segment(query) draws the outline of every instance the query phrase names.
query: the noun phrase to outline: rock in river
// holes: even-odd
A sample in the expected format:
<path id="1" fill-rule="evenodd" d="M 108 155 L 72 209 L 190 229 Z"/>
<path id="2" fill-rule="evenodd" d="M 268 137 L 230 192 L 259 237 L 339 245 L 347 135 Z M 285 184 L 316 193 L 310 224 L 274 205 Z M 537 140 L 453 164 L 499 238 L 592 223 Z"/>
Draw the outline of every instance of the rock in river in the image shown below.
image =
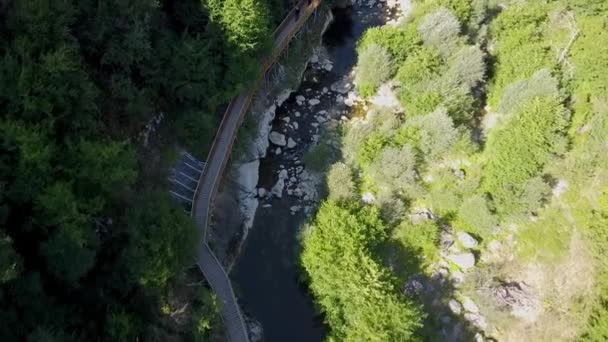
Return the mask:
<path id="1" fill-rule="evenodd" d="M 320 100 L 318 99 L 311 99 L 308 101 L 309 105 L 314 106 L 319 104 L 320 102 Z"/>
<path id="2" fill-rule="evenodd" d="M 279 173 L 279 178 L 276 184 L 272 187 L 271 191 L 272 195 L 277 196 L 275 197 L 281 198 L 283 193 L 283 190 L 285 185 L 285 181 L 288 177 L 288 172 L 286 169 L 282 169 Z"/>
<path id="3" fill-rule="evenodd" d="M 277 132 L 275 131 L 274 131 L 269 134 L 269 140 L 274 144 L 280 146 L 284 146 L 287 144 L 285 135 Z"/>

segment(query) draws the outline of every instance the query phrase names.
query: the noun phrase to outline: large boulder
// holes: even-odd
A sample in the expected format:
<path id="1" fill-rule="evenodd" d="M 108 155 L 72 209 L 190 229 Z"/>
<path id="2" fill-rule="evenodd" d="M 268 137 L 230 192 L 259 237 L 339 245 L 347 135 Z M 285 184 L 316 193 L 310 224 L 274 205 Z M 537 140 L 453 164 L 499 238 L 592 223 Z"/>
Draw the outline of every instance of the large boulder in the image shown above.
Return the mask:
<path id="1" fill-rule="evenodd" d="M 477 305 L 473 302 L 473 300 L 468 297 L 463 297 L 461 303 L 462 301 L 462 305 L 465 311 L 473 313 L 479 313 L 479 309 Z"/>
<path id="2" fill-rule="evenodd" d="M 334 83 L 330 87 L 332 91 L 337 92 L 341 94 L 346 94 L 352 88 L 352 84 L 350 83 L 348 79 L 344 78 Z"/>
<path id="3" fill-rule="evenodd" d="M 449 260 L 455 264 L 461 269 L 466 271 L 467 270 L 475 266 L 475 256 L 470 252 L 463 252 L 465 253 L 461 253 L 451 254 L 447 256 L 448 260 Z"/>
<path id="4" fill-rule="evenodd" d="M 470 313 L 465 313 L 464 316 L 465 320 L 469 321 L 472 325 L 483 331 L 487 329 L 488 325 L 487 320 L 482 316 L 478 314 Z"/>
<path id="5" fill-rule="evenodd" d="M 298 105 L 302 105 L 305 101 L 306 100 L 304 96 L 300 95 L 297 95 L 296 97 L 296 101 Z"/>
<path id="6" fill-rule="evenodd" d="M 310 106 L 314 106 L 319 104 L 320 102 L 320 100 L 318 99 L 310 99 L 308 102 Z"/>
<path id="7" fill-rule="evenodd" d="M 287 142 L 287 148 L 291 149 L 292 148 L 293 148 L 298 144 L 290 137 Z"/>
<path id="8" fill-rule="evenodd" d="M 361 201 L 366 204 L 373 204 L 376 200 L 375 196 L 370 192 L 367 192 L 362 194 Z"/>
<path id="9" fill-rule="evenodd" d="M 274 144 L 280 146 L 286 146 L 287 143 L 285 135 L 275 131 L 272 131 L 269 135 L 269 140 Z"/>
<path id="10" fill-rule="evenodd" d="M 453 299 L 451 299 L 448 303 L 448 305 L 450 309 L 453 314 L 457 315 L 461 314 L 462 310 L 462 306 L 457 300 Z"/>
<path id="11" fill-rule="evenodd" d="M 239 167 L 238 172 L 239 175 L 238 182 L 246 197 L 255 191 L 258 181 L 259 176 L 258 172 L 260 163 L 259 159 L 256 159 L 250 162 L 241 164 Z"/>
<path id="12" fill-rule="evenodd" d="M 285 168 L 279 172 L 279 174 L 278 179 L 274 186 L 273 186 L 271 190 L 271 194 L 279 198 L 283 197 L 282 196 L 283 190 L 285 186 L 285 181 L 288 177 L 288 172 Z"/>
<path id="13" fill-rule="evenodd" d="M 465 232 L 457 232 L 457 237 L 462 246 L 469 249 L 474 248 L 478 246 L 478 241 L 469 234 Z"/>

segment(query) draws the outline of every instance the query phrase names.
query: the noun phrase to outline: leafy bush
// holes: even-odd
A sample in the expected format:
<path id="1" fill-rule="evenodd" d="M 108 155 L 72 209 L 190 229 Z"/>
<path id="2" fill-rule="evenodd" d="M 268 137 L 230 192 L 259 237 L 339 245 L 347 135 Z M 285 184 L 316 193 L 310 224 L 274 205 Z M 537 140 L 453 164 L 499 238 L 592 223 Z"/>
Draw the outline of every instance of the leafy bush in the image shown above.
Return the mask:
<path id="1" fill-rule="evenodd" d="M 386 49 L 376 44 L 370 44 L 359 54 L 358 58 L 357 71 L 355 81 L 362 96 L 367 97 L 373 95 L 378 87 L 390 77 L 392 72 L 392 61 L 390 56 Z"/>
<path id="2" fill-rule="evenodd" d="M 398 28 L 390 26 L 373 27 L 368 29 L 360 39 L 357 46 L 357 50 L 360 54 L 370 45 L 376 44 L 384 48 L 390 53 L 395 64 L 397 65 L 403 62 L 413 53 L 419 49 L 422 43 L 420 40 L 416 27 L 412 25 L 408 25 L 406 28 Z"/>
<path id="3" fill-rule="evenodd" d="M 327 175 L 328 199 L 335 201 L 346 201 L 355 199 L 357 194 L 355 184 L 353 180 L 352 170 L 345 164 L 340 162 L 332 165 Z"/>
<path id="4" fill-rule="evenodd" d="M 404 264 L 405 269 L 410 271 L 406 273 L 414 274 L 419 268 L 423 269 L 437 260 L 439 255 L 438 250 L 439 232 L 439 228 L 435 222 L 431 220 L 427 220 L 416 224 L 412 223 L 408 217 L 400 223 L 400 225 L 396 227 L 391 237 L 398 241 L 404 250 L 405 254 L 401 259 Z"/>
<path id="5" fill-rule="evenodd" d="M 452 191 L 448 189 L 437 187 L 433 187 L 426 195 L 424 199 L 425 204 L 432 212 L 441 217 L 448 218 L 452 216 L 456 212 L 461 201 L 457 194 Z"/>
<path id="6" fill-rule="evenodd" d="M 307 151 L 303 157 L 303 161 L 307 168 L 315 172 L 321 173 L 326 172 L 333 163 L 339 158 L 340 152 L 334 144 L 333 139 L 330 132 L 326 130 L 322 130 L 318 142 Z"/>
<path id="7" fill-rule="evenodd" d="M 546 69 L 542 69 L 532 75 L 530 79 L 523 80 L 515 82 L 505 87 L 497 110 L 500 114 L 505 115 L 509 114 L 517 110 L 520 105 L 524 104 L 533 97 L 544 97 L 542 96 L 559 97 L 558 81 L 552 76 L 550 71 Z"/>
<path id="8" fill-rule="evenodd" d="M 399 94 L 399 100 L 405 109 L 408 116 L 423 115 L 435 110 L 437 106 L 444 106 L 452 118 L 459 123 L 463 123 L 469 121 L 472 115 L 474 100 L 470 94 L 470 86 L 467 82 L 472 82 L 480 76 L 473 75 L 474 71 L 461 69 L 469 65 L 458 65 L 455 61 L 451 70 L 447 71 L 444 63 L 435 48 L 424 47 L 408 58 L 397 72 L 396 79 L 401 86 Z M 472 73 L 465 76 L 459 76 L 459 72 L 467 72 Z M 466 47 L 465 50 L 473 50 L 475 47 Z M 480 64 L 476 68 L 484 68 Z"/>
<path id="9" fill-rule="evenodd" d="M 483 53 L 478 46 L 468 45 L 463 47 L 452 56 L 449 61 L 448 77 L 453 78 L 457 83 L 462 85 L 468 89 L 473 88 L 480 84 L 484 79 L 486 67 L 484 59 L 485 57 Z"/>
<path id="10" fill-rule="evenodd" d="M 449 56 L 455 47 L 461 43 L 459 36 L 461 28 L 460 23 L 455 15 L 449 9 L 441 8 L 436 11 L 425 16 L 422 20 L 418 28 L 419 35 L 424 43 L 436 48 L 441 52 L 443 56 Z"/>
<path id="11" fill-rule="evenodd" d="M 608 33 L 606 29 L 608 25 L 608 20 L 605 15 L 585 18 L 578 18 L 578 23 L 580 30 L 580 35 L 573 45 L 569 58 L 576 70 L 573 82 L 574 114 L 571 129 L 571 135 L 576 137 L 576 132 L 589 122 L 594 114 L 601 114 L 602 103 L 608 98 L 608 73 L 604 72 L 608 69 L 608 59 L 601 56 L 608 55 Z M 585 7 L 589 9 L 593 5 L 585 3 Z"/>
<path id="12" fill-rule="evenodd" d="M 191 332 L 193 341 L 198 342 L 208 341 L 210 332 L 212 328 L 218 326 L 221 322 L 220 310 L 218 306 L 217 299 L 211 291 L 203 288 L 199 293 L 194 303 L 195 307 L 192 313 L 191 320 Z"/>
<path id="13" fill-rule="evenodd" d="M 390 141 L 390 137 L 380 132 L 374 132 L 367 137 L 363 142 L 358 152 L 357 160 L 361 166 L 367 166 L 373 162 L 380 154 L 383 148 L 388 145 Z"/>
<path id="14" fill-rule="evenodd" d="M 463 229 L 469 232 L 479 236 L 484 239 L 488 238 L 496 225 L 497 225 L 498 221 L 494 215 L 493 215 L 488 207 L 487 199 L 481 195 L 474 195 L 474 196 L 467 198 L 462 204 L 458 212 L 458 217 Z"/>
<path id="15" fill-rule="evenodd" d="M 429 113 L 442 103 L 443 97 L 440 88 L 439 80 L 435 79 L 424 81 L 401 88 L 399 95 L 399 99 L 406 111 L 406 114 L 411 117 L 414 116 L 423 115 Z"/>
<path id="16" fill-rule="evenodd" d="M 438 5 L 442 6 L 450 10 L 455 14 L 459 21 L 465 25 L 467 24 L 471 16 L 473 10 L 472 1 L 470 0 L 437 0 Z"/>
<path id="17" fill-rule="evenodd" d="M 438 77 L 443 63 L 437 49 L 430 47 L 424 46 L 408 57 L 398 70 L 396 77 L 396 79 L 403 87 L 407 87 L 423 81 Z"/>
<path id="18" fill-rule="evenodd" d="M 374 180 L 381 188 L 385 188 L 391 190 L 398 190 L 406 192 L 407 190 L 411 189 L 416 181 L 416 156 L 410 145 L 405 145 L 400 148 L 390 147 L 385 148 L 370 167 L 369 173 Z"/>
<path id="19" fill-rule="evenodd" d="M 546 4 L 534 2 L 512 6 L 501 12 L 493 22 L 491 28 L 491 34 L 497 41 L 495 70 L 488 101 L 490 105 L 496 106 L 503 92 L 504 87 L 518 80 L 529 78 L 537 71 L 543 68 L 552 68 L 555 62 L 548 45 L 544 40 L 540 26 L 545 22 L 547 14 Z"/>
<path id="20" fill-rule="evenodd" d="M 390 225 L 393 225 L 400 222 L 403 218 L 406 213 L 407 209 L 406 203 L 403 200 L 393 193 L 389 191 L 384 191 L 377 194 L 377 206 L 380 210 L 381 218 Z"/>
<path id="21" fill-rule="evenodd" d="M 311 226 L 302 237 L 303 250 L 301 256 L 302 264 L 309 278 L 311 291 L 321 309 L 330 328 L 329 340 L 352 341 L 406 341 L 412 338 L 415 330 L 421 326 L 421 312 L 411 301 L 399 295 L 395 290 L 392 277 L 374 258 L 373 252 L 377 246 L 386 240 L 386 228 L 383 224 L 376 209 L 372 207 L 346 209 L 332 202 L 326 202 L 321 205 Z"/>
<path id="22" fill-rule="evenodd" d="M 484 153 L 486 160 L 484 170 L 483 189 L 490 194 L 500 214 L 513 213 L 524 211 L 528 209 L 523 206 L 521 201 L 527 184 L 532 178 L 539 175 L 544 165 L 556 155 L 563 153 L 565 148 L 564 130 L 567 124 L 568 113 L 558 99 L 549 97 L 530 99 L 501 129 L 492 132 L 488 138 L 486 149 Z"/>
<path id="23" fill-rule="evenodd" d="M 367 114 L 367 118 L 370 123 L 375 131 L 382 134 L 391 134 L 396 128 L 400 126 L 402 120 L 399 114 L 395 113 L 392 108 L 384 107 L 373 107 Z"/>
<path id="24" fill-rule="evenodd" d="M 157 192 L 142 195 L 145 199 L 141 206 L 131 211 L 129 218 L 129 225 L 132 232 L 132 239 L 138 242 L 125 251 L 123 257 L 128 264 L 133 265 L 132 269 L 138 271 L 134 276 L 139 284 L 147 290 L 153 293 L 157 291 L 165 291 L 170 281 L 174 279 L 180 270 L 190 263 L 195 256 L 198 232 L 193 220 L 185 213 L 181 207 L 174 204 L 166 193 Z"/>
<path id="25" fill-rule="evenodd" d="M 438 159 L 448 152 L 458 136 L 458 133 L 454 126 L 452 119 L 447 115 L 447 111 L 443 108 L 438 109 L 426 115 L 413 118 L 407 124 L 418 129 L 419 139 L 419 143 L 418 147 L 423 154 L 424 158 L 428 160 Z"/>
<path id="26" fill-rule="evenodd" d="M 372 132 L 372 126 L 360 121 L 352 121 L 345 130 L 342 140 L 342 145 L 341 149 L 343 154 L 344 159 L 347 163 L 352 164 L 359 161 L 360 151 L 364 143 Z"/>
<path id="27" fill-rule="evenodd" d="M 557 208 L 552 208 L 541 216 L 538 221 L 529 223 L 518 232 L 518 255 L 524 260 L 532 260 L 538 262 L 547 262 L 554 261 L 565 254 L 568 249 L 567 247 L 570 240 L 572 229 L 563 211 Z"/>

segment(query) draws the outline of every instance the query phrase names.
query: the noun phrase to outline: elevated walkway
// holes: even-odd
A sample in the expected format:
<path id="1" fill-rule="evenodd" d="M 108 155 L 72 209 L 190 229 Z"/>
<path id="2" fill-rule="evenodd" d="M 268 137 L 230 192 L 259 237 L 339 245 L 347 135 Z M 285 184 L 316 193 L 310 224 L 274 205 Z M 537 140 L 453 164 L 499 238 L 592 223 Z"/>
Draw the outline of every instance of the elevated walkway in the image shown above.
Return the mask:
<path id="1" fill-rule="evenodd" d="M 197 257 L 197 264 L 216 295 L 220 305 L 222 318 L 225 325 L 229 340 L 233 342 L 249 341 L 247 328 L 234 294 L 230 280 L 226 272 L 208 244 L 208 229 L 210 208 L 218 187 L 234 143 L 237 132 L 249 108 L 254 92 L 253 90 L 246 90 L 231 101 L 224 115 L 217 132 L 195 192 L 191 211 L 197 225 L 202 232 L 202 240 L 199 246 Z M 300 12 L 297 19 L 295 9 L 291 11 L 274 32 L 274 45 L 272 53 L 261 64 L 261 71 L 263 76 L 286 48 L 291 38 L 296 34 L 319 5 L 320 0 L 313 0 L 309 6 L 308 1 L 304 0 L 299 2 Z"/>

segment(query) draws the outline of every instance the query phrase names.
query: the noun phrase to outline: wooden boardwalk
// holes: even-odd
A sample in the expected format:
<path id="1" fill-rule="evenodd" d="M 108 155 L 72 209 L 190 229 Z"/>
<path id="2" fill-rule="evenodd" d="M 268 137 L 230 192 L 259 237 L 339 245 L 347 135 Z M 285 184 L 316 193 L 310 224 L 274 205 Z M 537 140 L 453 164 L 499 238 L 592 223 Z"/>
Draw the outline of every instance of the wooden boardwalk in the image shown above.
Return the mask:
<path id="1" fill-rule="evenodd" d="M 249 341 L 247 328 L 232 288 L 231 282 L 226 272 L 208 244 L 208 229 L 210 209 L 224 170 L 230 155 L 237 132 L 250 105 L 254 90 L 246 90 L 231 101 L 219 126 L 206 162 L 206 166 L 196 189 L 192 206 L 192 214 L 198 227 L 202 233 L 202 238 L 197 255 L 197 264 L 216 295 L 221 308 L 221 315 L 230 341 L 234 342 Z M 270 67 L 286 47 L 289 42 L 319 5 L 319 0 L 314 0 L 308 6 L 308 0 L 300 1 L 300 13 L 297 19 L 293 9 L 274 32 L 274 47 L 271 55 L 266 58 L 261 64 L 262 75 L 266 73 Z"/>

